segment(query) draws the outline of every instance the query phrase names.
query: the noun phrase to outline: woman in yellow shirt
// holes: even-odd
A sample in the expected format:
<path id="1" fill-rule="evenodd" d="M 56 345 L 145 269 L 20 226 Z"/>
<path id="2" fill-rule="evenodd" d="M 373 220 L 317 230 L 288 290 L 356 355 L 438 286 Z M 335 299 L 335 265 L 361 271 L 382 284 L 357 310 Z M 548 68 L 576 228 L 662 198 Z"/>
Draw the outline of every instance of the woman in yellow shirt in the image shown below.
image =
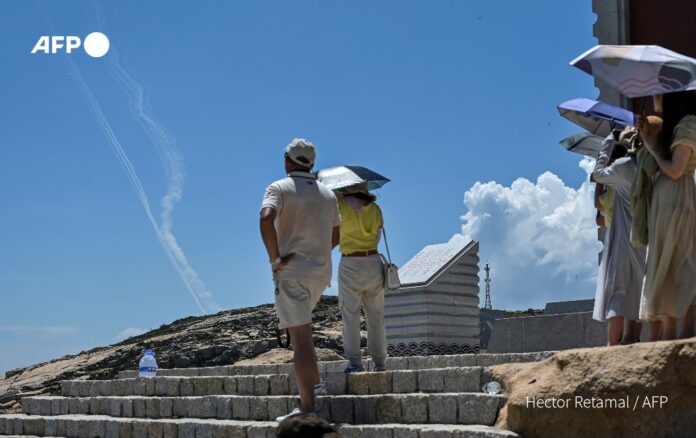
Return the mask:
<path id="1" fill-rule="evenodd" d="M 375 202 L 376 197 L 365 190 L 354 193 L 339 195 L 338 200 L 341 217 L 339 249 L 342 255 L 339 267 L 339 304 L 344 322 L 343 333 L 344 354 L 349 363 L 344 373 L 364 371 L 361 358 L 360 311 L 364 311 L 368 335 L 367 347 L 374 363 L 374 371 L 384 371 L 387 354 L 386 335 L 384 323 L 384 295 L 383 264 L 377 248 L 383 223 L 382 211 Z"/>

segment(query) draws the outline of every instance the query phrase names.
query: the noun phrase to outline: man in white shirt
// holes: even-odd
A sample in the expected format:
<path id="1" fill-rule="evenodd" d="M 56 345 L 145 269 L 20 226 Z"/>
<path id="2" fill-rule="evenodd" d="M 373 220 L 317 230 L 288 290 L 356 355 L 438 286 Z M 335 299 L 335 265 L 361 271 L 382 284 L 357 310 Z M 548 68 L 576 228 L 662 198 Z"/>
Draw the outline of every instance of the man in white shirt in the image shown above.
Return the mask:
<path id="1" fill-rule="evenodd" d="M 294 352 L 294 365 L 301 406 L 288 415 L 314 412 L 315 395 L 325 392 L 319 375 L 311 328 L 311 314 L 320 297 L 330 282 L 332 272 L 331 251 L 338 244 L 340 219 L 336 198 L 332 191 L 318 182 L 315 174 L 310 173 L 315 161 L 316 155 L 314 145 L 305 139 L 294 139 L 285 149 L 285 169 L 288 176 L 269 185 L 265 192 L 260 215 L 260 226 L 262 238 L 268 254 L 275 284 L 275 307 L 281 329 L 288 329 Z M 276 420 L 281 421 L 288 416 L 284 416 Z"/>

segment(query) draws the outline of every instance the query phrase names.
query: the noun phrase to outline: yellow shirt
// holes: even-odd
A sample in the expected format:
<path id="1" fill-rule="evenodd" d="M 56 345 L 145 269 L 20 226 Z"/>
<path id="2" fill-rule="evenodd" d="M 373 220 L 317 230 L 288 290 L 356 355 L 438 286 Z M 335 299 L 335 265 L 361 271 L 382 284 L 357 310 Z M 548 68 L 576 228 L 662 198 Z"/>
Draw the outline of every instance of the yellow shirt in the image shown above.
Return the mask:
<path id="1" fill-rule="evenodd" d="M 376 250 L 378 245 L 380 229 L 383 225 L 383 220 L 381 210 L 377 204 L 373 202 L 364 207 L 359 213 L 354 208 L 347 204 L 343 197 L 339 197 L 339 209 L 342 219 L 340 227 L 340 236 L 339 249 L 342 254 L 348 254 L 359 251 Z"/>

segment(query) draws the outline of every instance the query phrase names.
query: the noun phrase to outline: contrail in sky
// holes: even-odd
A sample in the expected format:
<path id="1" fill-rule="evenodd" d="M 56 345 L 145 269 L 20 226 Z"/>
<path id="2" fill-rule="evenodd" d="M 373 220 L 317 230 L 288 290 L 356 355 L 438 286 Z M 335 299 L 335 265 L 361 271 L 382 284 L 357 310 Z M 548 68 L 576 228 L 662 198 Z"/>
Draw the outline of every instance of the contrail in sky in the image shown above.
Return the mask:
<path id="1" fill-rule="evenodd" d="M 213 312 L 221 309 L 196 273 L 189 264 L 172 231 L 173 227 L 172 212 L 175 205 L 181 198 L 184 175 L 183 161 L 175 140 L 165 129 L 163 125 L 154 120 L 148 113 L 147 102 L 143 84 L 134 79 L 120 64 L 116 51 L 111 48 L 109 55 L 112 61 L 108 65 L 108 70 L 129 96 L 131 108 L 131 114 L 145 130 L 150 139 L 156 147 L 167 176 L 167 190 L 161 201 L 162 208 L 160 214 L 161 223 L 157 221 L 154 215 L 144 188 L 132 164 L 105 116 L 98 101 L 82 77 L 78 68 L 68 55 L 64 56 L 81 93 L 85 99 L 99 126 L 109 142 L 128 178 L 166 254 L 176 269 L 199 309 L 203 313 Z M 51 22 L 37 3 L 50 29 L 52 29 Z"/>

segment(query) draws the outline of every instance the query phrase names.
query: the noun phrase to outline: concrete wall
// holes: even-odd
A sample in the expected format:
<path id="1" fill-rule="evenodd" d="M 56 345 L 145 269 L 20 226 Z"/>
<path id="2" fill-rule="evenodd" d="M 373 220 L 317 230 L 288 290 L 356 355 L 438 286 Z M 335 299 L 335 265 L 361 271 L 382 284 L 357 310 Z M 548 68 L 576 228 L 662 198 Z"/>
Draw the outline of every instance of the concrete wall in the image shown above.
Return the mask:
<path id="1" fill-rule="evenodd" d="M 506 352 L 513 353 L 561 350 L 575 348 L 593 347 L 606 345 L 606 324 L 592 319 L 592 312 L 573 313 L 514 318 L 494 320 L 491 338 L 487 349 L 487 353 L 499 353 Z"/>

